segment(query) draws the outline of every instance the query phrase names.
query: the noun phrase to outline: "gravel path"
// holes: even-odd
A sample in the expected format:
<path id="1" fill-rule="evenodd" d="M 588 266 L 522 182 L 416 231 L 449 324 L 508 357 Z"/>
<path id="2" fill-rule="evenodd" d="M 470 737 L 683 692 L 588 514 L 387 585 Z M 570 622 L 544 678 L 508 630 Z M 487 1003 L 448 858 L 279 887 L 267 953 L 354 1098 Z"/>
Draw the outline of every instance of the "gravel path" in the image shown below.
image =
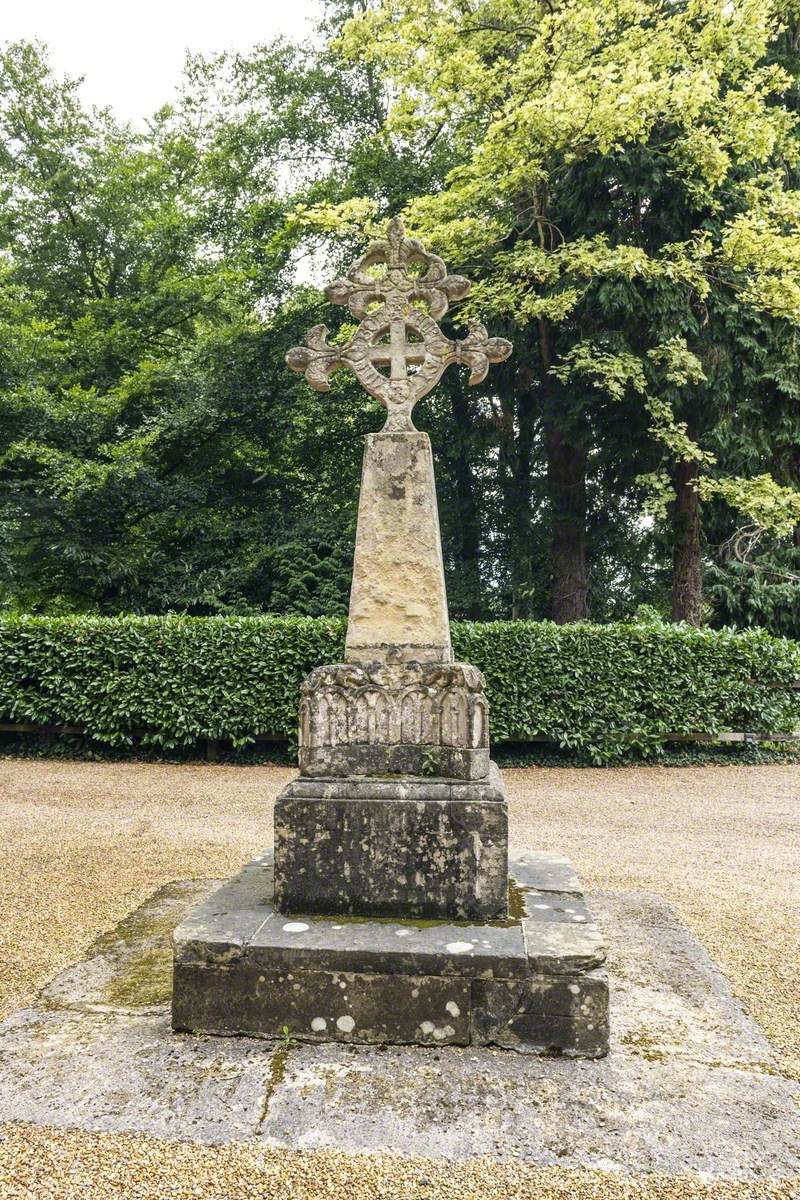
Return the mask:
<path id="1" fill-rule="evenodd" d="M 263 1150 L 243 1144 L 204 1148 L 190 1143 L 172 1143 L 125 1135 L 93 1134 L 20 1127 L 6 1130 L 7 1141 L 0 1148 L 0 1194 L 4 1200 L 188 1200 L 484 1200 L 797 1200 L 800 1191 L 792 1182 L 755 1184 L 750 1182 L 708 1184 L 695 1177 L 621 1177 L 598 1171 L 531 1168 L 523 1165 L 500 1165 L 482 1158 L 461 1165 L 383 1155 L 351 1157 L 336 1152 Z"/>
<path id="2" fill-rule="evenodd" d="M 800 919 L 800 774 L 796 766 L 594 770 L 540 769 L 508 771 L 513 846 L 558 850 L 570 854 L 587 888 L 654 890 L 670 901 L 728 975 L 735 990 L 785 1056 L 787 1067 L 800 1077 Z M 91 941 L 172 878 L 226 876 L 271 842 L 272 799 L 293 773 L 279 768 L 198 765 L 98 764 L 0 759 L 0 800 L 3 834 L 0 844 L 0 1014 L 24 1005 L 45 981 L 84 953 Z M 800 1185 L 704 1184 L 696 1179 L 619 1179 L 597 1172 L 569 1172 L 473 1163 L 458 1167 L 414 1160 L 257 1150 L 246 1145 L 212 1149 L 158 1142 L 153 1139 L 9 1127 L 0 1146 L 0 1196 L 10 1198 L 124 1197 L 131 1200 L 246 1197 L 375 1197 L 409 1200 L 495 1197 L 702 1198 L 800 1197 Z"/>

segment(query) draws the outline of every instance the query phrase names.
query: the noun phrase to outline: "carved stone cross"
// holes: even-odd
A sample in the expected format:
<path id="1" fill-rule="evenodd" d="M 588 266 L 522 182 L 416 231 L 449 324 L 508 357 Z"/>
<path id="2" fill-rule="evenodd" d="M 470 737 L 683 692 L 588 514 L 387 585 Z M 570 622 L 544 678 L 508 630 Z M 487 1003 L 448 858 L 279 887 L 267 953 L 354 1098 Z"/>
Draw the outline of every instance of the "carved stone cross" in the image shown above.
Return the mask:
<path id="1" fill-rule="evenodd" d="M 330 376 L 336 368 L 349 367 L 367 391 L 381 401 L 388 411 L 384 431 L 414 430 L 411 415 L 415 403 L 434 388 L 448 364 L 465 362 L 470 368 L 469 385 L 478 384 L 486 377 L 490 363 L 504 361 L 512 352 L 512 344 L 503 338 L 489 337 L 486 328 L 477 321 L 470 322 L 468 335 L 460 341 L 446 338 L 437 322 L 448 310 L 449 304 L 466 296 L 471 284 L 463 276 L 449 275 L 442 259 L 426 251 L 418 240 L 406 237 L 401 219 L 395 218 L 389 224 L 386 238 L 373 242 L 344 277 L 335 281 L 324 293 L 331 302 L 345 305 L 361 322 L 354 336 L 344 345 L 328 345 L 326 325 L 315 325 L 306 336 L 305 345 L 291 350 L 285 359 L 291 368 L 304 373 L 311 386 L 320 391 L 330 390 Z"/>

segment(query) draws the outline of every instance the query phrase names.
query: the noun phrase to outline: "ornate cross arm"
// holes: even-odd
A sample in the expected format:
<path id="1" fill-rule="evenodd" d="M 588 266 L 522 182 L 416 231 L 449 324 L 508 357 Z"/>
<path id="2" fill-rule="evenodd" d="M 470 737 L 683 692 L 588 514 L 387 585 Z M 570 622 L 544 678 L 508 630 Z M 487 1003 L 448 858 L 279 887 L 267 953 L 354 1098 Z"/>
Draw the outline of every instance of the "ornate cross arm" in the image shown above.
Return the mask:
<path id="1" fill-rule="evenodd" d="M 337 279 L 324 292 L 331 303 L 347 305 L 352 313 L 360 319 L 368 315 L 371 306 L 401 294 L 411 304 L 422 304 L 432 317 L 438 321 L 448 310 L 449 304 L 465 297 L 470 289 L 470 281 L 460 275 L 449 275 L 444 261 L 438 256 L 428 252 L 419 240 L 406 237 L 401 218 L 393 218 L 389 224 L 386 238 L 373 242 L 351 268 L 346 277 Z"/>
<path id="2" fill-rule="evenodd" d="M 386 239 L 373 243 L 344 279 L 338 280 L 326 291 L 333 302 L 345 304 L 362 320 L 357 331 L 347 344 L 332 346 L 327 343 L 328 327 L 319 324 L 308 332 L 303 346 L 292 349 L 285 358 L 290 368 L 304 373 L 310 385 L 320 391 L 330 390 L 330 374 L 339 367 L 350 367 L 364 388 L 388 408 L 386 430 L 414 429 L 411 414 L 414 404 L 434 387 L 449 364 L 462 362 L 470 367 L 470 386 L 485 380 L 490 364 L 506 360 L 513 348 L 505 338 L 490 337 L 482 323 L 470 322 L 468 335 L 461 341 L 446 339 L 435 319 L 447 312 L 449 301 L 466 296 L 470 285 L 464 277 L 448 275 L 443 260 L 425 251 L 420 242 L 405 237 L 400 220 L 391 221 Z M 383 276 L 376 273 L 381 267 L 386 267 Z"/>
<path id="3" fill-rule="evenodd" d="M 317 391 L 330 391 L 330 376 L 335 369 L 349 365 L 343 356 L 346 346 L 329 346 L 327 342 L 328 328 L 322 323 L 311 328 L 305 336 L 305 345 L 291 349 L 286 356 L 287 365 L 293 370 L 304 373 L 309 384 Z"/>
<path id="4" fill-rule="evenodd" d="M 459 363 L 467 363 L 471 369 L 468 385 L 476 385 L 486 378 L 490 365 L 506 360 L 512 352 L 513 346 L 511 342 L 501 337 L 489 337 L 486 327 L 478 321 L 469 322 L 469 333 L 462 341 L 453 343 L 456 351 L 455 361 Z"/>

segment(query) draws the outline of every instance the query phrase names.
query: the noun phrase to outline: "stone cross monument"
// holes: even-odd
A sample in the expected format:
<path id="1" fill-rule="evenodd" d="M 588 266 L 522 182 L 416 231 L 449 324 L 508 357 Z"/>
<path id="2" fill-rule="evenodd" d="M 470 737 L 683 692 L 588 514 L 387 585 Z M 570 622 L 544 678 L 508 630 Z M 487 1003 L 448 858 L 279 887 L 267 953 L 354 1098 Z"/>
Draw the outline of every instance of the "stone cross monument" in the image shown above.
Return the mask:
<path id="1" fill-rule="evenodd" d="M 434 1044 L 494 1044 L 534 1052 L 595 1056 L 606 1052 L 608 995 L 603 943 L 566 858 L 531 852 L 509 865 L 507 804 L 500 774 L 489 758 L 488 708 L 480 670 L 453 661 L 430 441 L 412 422 L 413 405 L 433 388 L 449 364 L 466 364 L 473 384 L 512 352 L 512 344 L 473 322 L 463 340 L 448 340 L 436 322 L 471 286 L 394 221 L 326 294 L 361 322 L 348 343 L 329 345 L 326 326 L 315 326 L 286 359 L 316 390 L 327 391 L 332 371 L 347 367 L 388 412 L 384 428 L 366 438 L 344 662 L 317 667 L 304 682 L 299 704 L 299 776 L 276 800 L 273 853 L 256 860 L 187 918 L 175 933 L 173 1024 L 176 1029 L 277 1037 L 287 1028 L 295 1039 Z"/>
<path id="2" fill-rule="evenodd" d="M 509 356 L 512 346 L 475 323 L 464 341 L 447 340 L 435 320 L 470 289 L 467 279 L 449 275 L 442 260 L 405 235 L 400 220 L 392 220 L 385 239 L 372 244 L 347 275 L 327 288 L 328 299 L 347 305 L 361 323 L 346 346 L 328 347 L 324 325 L 310 330 L 304 347 L 291 350 L 286 361 L 319 390 L 328 390 L 331 371 L 346 365 L 387 410 L 386 425 L 366 439 L 344 663 L 318 668 L 304 683 L 300 707 L 300 783 L 283 795 L 276 813 L 276 901 L 286 911 L 398 914 L 438 917 L 505 917 L 507 909 L 507 810 L 496 773 L 490 780 L 487 710 L 482 677 L 474 667 L 453 662 L 430 440 L 412 424 L 413 405 L 434 387 L 448 363 L 467 362 L 472 383 L 484 379 L 491 364 Z M 446 797 L 430 778 L 448 779 Z"/>
<path id="3" fill-rule="evenodd" d="M 431 449 L 428 436 L 416 430 L 411 419 L 414 404 L 433 389 L 448 364 L 468 364 L 470 385 L 484 381 L 490 365 L 508 358 L 513 346 L 503 338 L 490 338 L 482 324 L 472 322 L 467 338 L 454 342 L 445 337 L 436 321 L 448 311 L 450 301 L 462 299 L 471 287 L 464 277 L 449 275 L 441 258 L 426 251 L 418 240 L 406 238 L 399 218 L 389 223 L 386 239 L 373 243 L 345 277 L 326 289 L 327 299 L 347 306 L 361 324 L 347 345 L 328 347 L 326 326 L 315 326 L 306 337 L 306 345 L 289 351 L 287 365 L 304 373 L 312 388 L 329 391 L 329 376 L 336 368 L 349 366 L 365 389 L 383 403 L 388 415 L 381 434 L 368 436 L 364 463 L 346 649 L 347 662 L 452 662 Z"/>

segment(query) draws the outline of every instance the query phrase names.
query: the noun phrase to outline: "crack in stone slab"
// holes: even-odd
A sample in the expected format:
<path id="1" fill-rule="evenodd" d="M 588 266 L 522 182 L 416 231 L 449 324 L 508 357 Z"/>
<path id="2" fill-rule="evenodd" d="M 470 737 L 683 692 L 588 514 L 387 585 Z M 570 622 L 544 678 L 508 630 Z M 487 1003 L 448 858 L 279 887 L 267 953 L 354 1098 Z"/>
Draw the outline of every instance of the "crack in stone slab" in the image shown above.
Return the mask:
<path id="1" fill-rule="evenodd" d="M 268 1115 L 270 1102 L 274 1094 L 283 1082 L 286 1074 L 287 1061 L 293 1045 L 288 1042 L 278 1047 L 272 1054 L 268 1080 L 263 1095 L 260 1112 L 255 1131 L 256 1135 L 260 1134 Z"/>

